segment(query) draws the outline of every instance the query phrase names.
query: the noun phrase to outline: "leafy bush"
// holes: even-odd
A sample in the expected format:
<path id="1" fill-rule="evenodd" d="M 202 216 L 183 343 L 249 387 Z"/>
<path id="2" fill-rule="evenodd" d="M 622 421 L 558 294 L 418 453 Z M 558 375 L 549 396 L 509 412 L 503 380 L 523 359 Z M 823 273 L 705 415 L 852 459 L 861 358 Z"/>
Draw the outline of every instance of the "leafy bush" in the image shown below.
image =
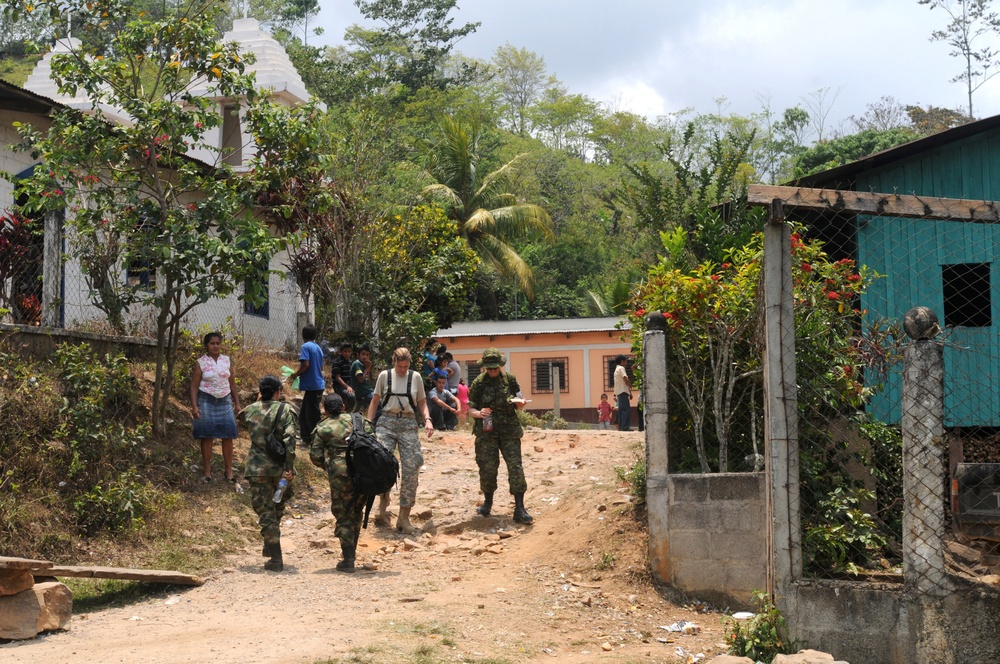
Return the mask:
<path id="1" fill-rule="evenodd" d="M 879 555 L 886 542 L 872 516 L 861 508 L 863 502 L 874 502 L 875 495 L 862 488 L 837 487 L 819 502 L 819 513 L 814 522 L 804 524 L 804 550 L 806 559 L 815 567 L 828 572 L 853 572 Z"/>
<path id="2" fill-rule="evenodd" d="M 617 478 L 623 483 L 630 487 L 630 493 L 636 498 L 637 504 L 644 504 L 646 496 L 646 471 L 645 458 L 639 455 L 630 467 L 617 466 L 614 468 Z"/>
<path id="3" fill-rule="evenodd" d="M 79 496 L 73 503 L 81 529 L 89 536 L 101 531 L 118 532 L 144 525 L 144 516 L 151 512 L 159 494 L 150 484 L 139 477 L 134 468 L 130 468 L 118 476 L 114 481 L 94 486 L 91 490 Z"/>
<path id="4" fill-rule="evenodd" d="M 784 618 L 766 593 L 756 589 L 753 594 L 757 608 L 754 617 L 744 620 L 728 619 L 725 624 L 724 639 L 728 646 L 730 655 L 750 658 L 757 662 L 771 662 L 776 655 L 790 652 L 790 645 L 784 636 L 786 625 Z"/>
<path id="5" fill-rule="evenodd" d="M 543 428 L 545 425 L 545 421 L 525 410 L 517 410 L 517 416 L 519 421 L 523 427 L 529 427 Z"/>

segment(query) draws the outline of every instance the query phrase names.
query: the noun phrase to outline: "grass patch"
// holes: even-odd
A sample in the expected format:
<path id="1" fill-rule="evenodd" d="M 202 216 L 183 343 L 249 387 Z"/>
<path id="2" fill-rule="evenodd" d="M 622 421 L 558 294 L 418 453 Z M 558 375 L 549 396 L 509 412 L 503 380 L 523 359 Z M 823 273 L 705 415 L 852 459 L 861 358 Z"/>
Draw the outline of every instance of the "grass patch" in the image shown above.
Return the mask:
<path id="1" fill-rule="evenodd" d="M 447 624 L 435 621 L 426 623 L 423 622 L 413 623 L 394 621 L 391 628 L 398 633 L 422 636 L 449 637 L 453 637 L 455 633 L 453 628 Z"/>
<path id="2" fill-rule="evenodd" d="M 104 609 L 129 605 L 154 597 L 163 597 L 184 586 L 111 579 L 66 578 L 61 580 L 71 589 L 73 596 L 73 613 L 77 614 Z"/>

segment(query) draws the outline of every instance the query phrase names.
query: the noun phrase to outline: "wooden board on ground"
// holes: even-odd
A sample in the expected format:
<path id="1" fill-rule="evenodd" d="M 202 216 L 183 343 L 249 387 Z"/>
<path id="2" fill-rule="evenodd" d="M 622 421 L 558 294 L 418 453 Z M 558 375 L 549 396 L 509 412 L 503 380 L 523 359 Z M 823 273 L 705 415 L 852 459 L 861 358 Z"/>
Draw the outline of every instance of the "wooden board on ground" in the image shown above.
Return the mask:
<path id="1" fill-rule="evenodd" d="M 8 557 L 0 556 L 0 570 L 5 569 L 16 569 L 41 570 L 53 567 L 53 563 L 48 561 L 28 559 L 13 557 Z"/>
<path id="2" fill-rule="evenodd" d="M 53 566 L 40 571 L 39 576 L 91 578 L 100 578 L 126 580 L 184 585 L 200 586 L 205 582 L 199 577 L 174 571 L 129 569 L 125 568 L 69 566 Z"/>

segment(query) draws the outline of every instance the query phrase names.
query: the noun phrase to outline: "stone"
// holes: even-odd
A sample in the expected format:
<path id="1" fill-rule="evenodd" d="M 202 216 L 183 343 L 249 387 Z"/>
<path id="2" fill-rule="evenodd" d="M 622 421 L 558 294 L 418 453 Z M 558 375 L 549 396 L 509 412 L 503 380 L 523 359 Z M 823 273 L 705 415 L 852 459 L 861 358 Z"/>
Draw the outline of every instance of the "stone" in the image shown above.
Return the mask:
<path id="1" fill-rule="evenodd" d="M 608 652 L 612 650 L 612 647 L 610 643 L 606 642 L 604 642 L 601 647 L 603 651 Z"/>
<path id="2" fill-rule="evenodd" d="M 339 545 L 339 540 L 323 539 L 318 539 L 316 540 L 310 540 L 309 543 L 310 548 L 318 549 L 322 549 L 335 548 L 336 545 Z"/>
<path id="3" fill-rule="evenodd" d="M 720 655 L 706 661 L 706 664 L 754 664 L 754 660 L 746 657 L 741 657 L 729 655 Z"/>
<path id="4" fill-rule="evenodd" d="M 544 452 L 544 448 L 542 446 L 536 445 L 534 447 L 534 451 L 538 453 Z"/>
<path id="5" fill-rule="evenodd" d="M 773 661 L 773 664 L 847 664 L 844 662 L 835 662 L 834 657 L 830 654 L 809 649 L 801 650 L 796 654 L 790 655 L 777 655 Z"/>
<path id="6" fill-rule="evenodd" d="M 931 339 L 938 335 L 941 331 L 938 323 L 938 318 L 934 311 L 927 307 L 923 306 L 918 306 L 910 309 L 904 314 L 903 323 L 904 330 L 913 340 L 924 340 Z"/>
<path id="7" fill-rule="evenodd" d="M 420 550 L 424 549 L 424 546 L 413 540 L 406 537 L 403 541 L 403 549 L 407 551 L 412 550 Z"/>
<path id="8" fill-rule="evenodd" d="M 430 509 L 426 509 L 419 512 L 416 516 L 421 519 L 425 521 L 431 519 L 433 515 L 433 511 Z"/>
<path id="9" fill-rule="evenodd" d="M 28 569 L 8 569 L 4 570 L 0 570 L 0 596 L 7 596 L 14 595 L 30 588 L 34 585 L 35 581 L 32 571 Z"/>
<path id="10" fill-rule="evenodd" d="M 0 597 L 0 638 L 9 639 L 27 639 L 32 638 L 41 631 L 65 628 L 72 616 L 72 594 L 68 587 L 58 582 L 39 583 L 15 595 Z"/>
<path id="11" fill-rule="evenodd" d="M 603 504 L 599 504 L 597 508 L 598 513 L 599 512 L 604 512 L 607 510 L 607 506 Z"/>
<path id="12" fill-rule="evenodd" d="M 35 584 L 32 590 L 39 596 L 42 609 L 36 625 L 39 632 L 65 628 L 72 616 L 72 591 L 64 584 L 57 582 Z"/>

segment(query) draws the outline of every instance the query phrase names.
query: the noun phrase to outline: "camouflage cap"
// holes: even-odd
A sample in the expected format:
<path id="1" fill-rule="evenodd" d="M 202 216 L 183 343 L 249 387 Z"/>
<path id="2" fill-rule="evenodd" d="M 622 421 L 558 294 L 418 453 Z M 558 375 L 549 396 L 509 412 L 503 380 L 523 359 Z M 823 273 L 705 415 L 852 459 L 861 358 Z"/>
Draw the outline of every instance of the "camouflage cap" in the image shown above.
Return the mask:
<path id="1" fill-rule="evenodd" d="M 483 353 L 480 365 L 485 369 L 500 368 L 504 366 L 506 362 L 506 358 L 496 347 L 492 347 L 485 350 Z"/>

